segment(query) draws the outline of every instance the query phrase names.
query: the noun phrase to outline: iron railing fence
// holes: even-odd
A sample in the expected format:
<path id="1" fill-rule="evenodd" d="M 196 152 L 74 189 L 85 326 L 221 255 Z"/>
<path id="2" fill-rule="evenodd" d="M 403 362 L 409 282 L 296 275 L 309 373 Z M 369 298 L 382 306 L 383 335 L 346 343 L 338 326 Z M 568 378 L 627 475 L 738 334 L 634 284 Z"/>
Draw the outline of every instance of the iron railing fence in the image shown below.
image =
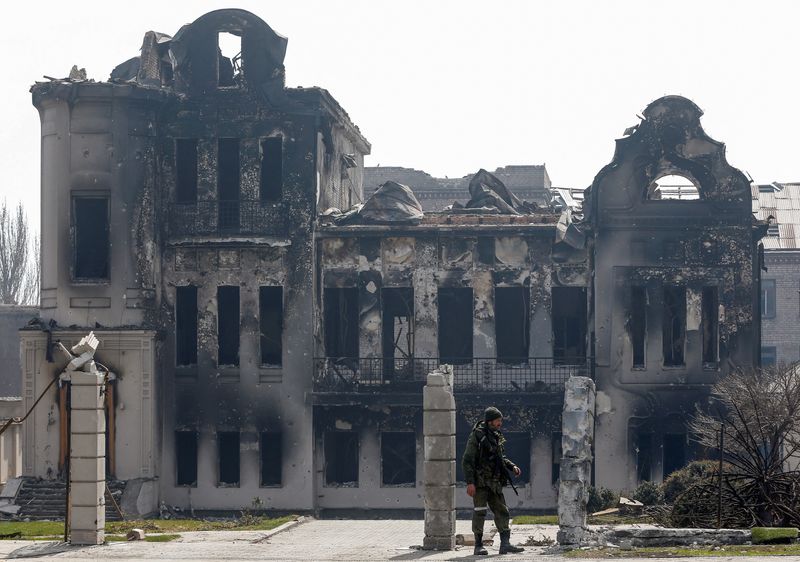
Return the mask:
<path id="1" fill-rule="evenodd" d="M 404 358 L 324 357 L 315 359 L 314 388 L 315 392 L 360 392 L 383 391 L 391 389 L 419 389 L 425 382 L 427 374 L 442 364 L 453 365 L 455 392 L 506 392 L 545 393 L 560 392 L 569 376 L 592 376 L 591 357 L 574 358 L 534 357 L 511 362 L 505 362 L 496 358 Z"/>
<path id="2" fill-rule="evenodd" d="M 286 230 L 286 214 L 281 205 L 257 200 L 210 200 L 187 203 L 172 203 L 169 208 L 169 227 L 171 235 L 234 234 L 280 234 Z"/>

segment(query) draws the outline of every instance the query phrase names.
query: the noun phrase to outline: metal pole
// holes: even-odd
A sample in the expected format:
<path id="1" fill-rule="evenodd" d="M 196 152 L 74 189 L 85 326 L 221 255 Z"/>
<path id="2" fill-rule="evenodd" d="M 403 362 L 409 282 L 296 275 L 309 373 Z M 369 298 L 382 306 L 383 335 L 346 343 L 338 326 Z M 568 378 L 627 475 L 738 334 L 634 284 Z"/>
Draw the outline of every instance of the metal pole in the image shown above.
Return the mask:
<path id="1" fill-rule="evenodd" d="M 719 465 L 718 470 L 719 470 L 718 493 L 717 518 L 717 528 L 720 529 L 721 527 L 722 499 L 723 475 L 724 438 L 724 420 L 721 421 L 720 434 L 719 459 Z"/>

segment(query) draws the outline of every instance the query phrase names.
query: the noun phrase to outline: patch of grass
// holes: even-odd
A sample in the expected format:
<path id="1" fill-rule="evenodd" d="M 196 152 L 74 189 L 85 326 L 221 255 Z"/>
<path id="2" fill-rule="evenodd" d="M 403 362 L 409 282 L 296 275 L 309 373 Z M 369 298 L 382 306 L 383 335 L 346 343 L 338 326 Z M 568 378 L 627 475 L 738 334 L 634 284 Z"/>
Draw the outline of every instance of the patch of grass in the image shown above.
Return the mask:
<path id="1" fill-rule="evenodd" d="M 683 557 L 722 557 L 745 556 L 795 556 L 800 555 L 800 544 L 789 544 L 785 545 L 729 545 L 716 548 L 710 547 L 700 547 L 696 548 L 682 547 L 651 547 L 635 548 L 628 550 L 623 550 L 616 548 L 594 548 L 585 550 L 577 549 L 564 553 L 565 557 L 574 558 L 660 558 Z"/>
<path id="2" fill-rule="evenodd" d="M 5 521 L 0 523 L 0 538 L 26 539 L 35 537 L 63 535 L 64 529 L 64 523 L 57 521 L 32 521 L 28 522 L 16 521 Z"/>
<path id="3" fill-rule="evenodd" d="M 557 515 L 522 515 L 513 517 L 512 524 L 519 525 L 546 524 L 550 525 L 554 524 L 558 524 L 558 519 Z"/>
<path id="4" fill-rule="evenodd" d="M 798 538 L 798 529 L 793 527 L 781 528 L 757 527 L 751 529 L 752 535 L 752 542 L 755 544 L 780 543 L 787 543 Z"/>
<path id="5" fill-rule="evenodd" d="M 147 542 L 168 542 L 180 538 L 180 534 L 160 534 L 158 535 L 146 535 L 144 541 Z M 123 542 L 127 541 L 126 535 L 106 535 L 104 539 L 108 542 Z"/>

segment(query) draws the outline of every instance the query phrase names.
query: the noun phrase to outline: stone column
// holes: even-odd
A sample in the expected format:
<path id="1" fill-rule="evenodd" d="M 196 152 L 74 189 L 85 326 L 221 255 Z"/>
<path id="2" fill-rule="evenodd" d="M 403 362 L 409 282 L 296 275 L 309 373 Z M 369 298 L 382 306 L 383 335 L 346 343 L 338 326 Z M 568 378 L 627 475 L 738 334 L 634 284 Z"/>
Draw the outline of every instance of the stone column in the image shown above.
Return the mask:
<path id="1" fill-rule="evenodd" d="M 444 365 L 429 374 L 423 392 L 424 475 L 425 534 L 423 548 L 433 550 L 452 550 L 455 546 L 455 403 L 452 389 L 453 379 L 452 366 Z"/>
<path id="2" fill-rule="evenodd" d="M 75 544 L 102 544 L 104 540 L 105 514 L 105 447 L 104 378 L 100 372 L 68 371 L 62 377 L 69 380 L 71 387 L 70 440 L 70 468 L 69 472 L 70 486 L 69 508 L 70 512 L 70 543 Z"/>
<path id="3" fill-rule="evenodd" d="M 560 467 L 560 478 L 558 502 L 559 529 L 557 539 L 559 544 L 576 546 L 581 544 L 587 529 L 587 489 L 591 481 L 592 447 L 594 434 L 595 388 L 594 381 L 587 377 L 573 377 L 566 382 L 562 418 L 562 455 Z"/>

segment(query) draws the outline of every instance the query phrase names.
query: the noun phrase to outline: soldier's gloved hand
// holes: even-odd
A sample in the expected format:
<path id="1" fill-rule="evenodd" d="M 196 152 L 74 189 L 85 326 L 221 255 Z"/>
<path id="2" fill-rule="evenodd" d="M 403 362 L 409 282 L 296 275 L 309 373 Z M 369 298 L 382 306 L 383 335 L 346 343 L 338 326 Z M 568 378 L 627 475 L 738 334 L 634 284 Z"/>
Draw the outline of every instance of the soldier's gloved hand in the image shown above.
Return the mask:
<path id="1" fill-rule="evenodd" d="M 520 476 L 521 474 L 521 470 L 519 467 L 515 466 L 513 468 L 513 472 L 515 476 Z"/>
<path id="2" fill-rule="evenodd" d="M 467 493 L 469 497 L 474 497 L 476 492 L 476 488 L 474 484 L 468 484 L 466 490 Z"/>

